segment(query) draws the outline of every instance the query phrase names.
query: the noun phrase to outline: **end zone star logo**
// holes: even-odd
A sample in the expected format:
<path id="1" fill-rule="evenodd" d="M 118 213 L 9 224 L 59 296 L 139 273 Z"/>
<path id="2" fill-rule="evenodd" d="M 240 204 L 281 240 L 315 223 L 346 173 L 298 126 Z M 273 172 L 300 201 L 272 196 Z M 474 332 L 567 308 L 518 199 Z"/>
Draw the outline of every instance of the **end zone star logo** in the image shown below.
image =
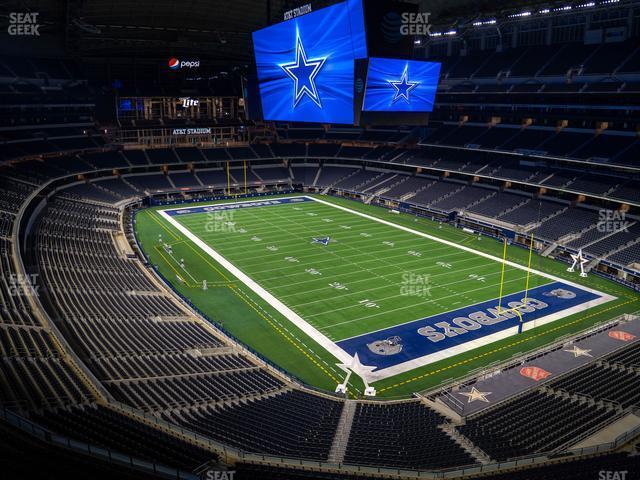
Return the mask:
<path id="1" fill-rule="evenodd" d="M 490 400 L 487 399 L 487 396 L 492 394 L 492 392 L 482 392 L 477 390 L 474 385 L 469 392 L 458 392 L 459 394 L 468 397 L 468 403 L 472 403 L 474 401 L 478 400 L 486 403 L 490 403 Z"/>
<path id="2" fill-rule="evenodd" d="M 310 99 L 322 109 L 321 101 L 316 88 L 315 79 L 326 60 L 326 56 L 308 60 L 301 38 L 297 34 L 296 47 L 296 58 L 295 62 L 279 65 L 284 71 L 294 82 L 294 97 L 293 108 L 297 106 L 302 97 L 306 95 Z"/>
<path id="3" fill-rule="evenodd" d="M 404 99 L 408 103 L 410 103 L 409 95 L 410 91 L 417 87 L 419 84 L 419 82 L 412 82 L 408 80 L 408 65 L 406 65 L 402 75 L 400 81 L 393 81 L 389 80 L 388 83 L 392 85 L 396 90 L 392 103 L 394 103 L 400 99 L 400 98 Z"/>

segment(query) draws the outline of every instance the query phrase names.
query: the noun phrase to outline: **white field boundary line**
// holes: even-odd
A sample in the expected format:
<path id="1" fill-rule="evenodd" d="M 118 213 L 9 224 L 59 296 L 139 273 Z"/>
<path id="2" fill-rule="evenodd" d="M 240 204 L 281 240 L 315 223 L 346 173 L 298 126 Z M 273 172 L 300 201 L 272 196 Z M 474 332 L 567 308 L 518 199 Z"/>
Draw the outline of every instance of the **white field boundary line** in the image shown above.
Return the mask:
<path id="1" fill-rule="evenodd" d="M 173 226 L 212 258 L 274 308 L 297 327 L 335 357 L 342 363 L 350 365 L 353 359 L 348 353 L 338 346 L 330 339 L 304 320 L 296 313 L 267 291 L 234 265 L 177 221 L 171 216 L 167 214 L 167 210 L 159 210 L 158 213 Z"/>
<path id="2" fill-rule="evenodd" d="M 342 363 L 350 365 L 353 359 L 349 354 L 262 287 L 167 213 L 174 210 L 182 210 L 189 207 L 182 207 L 157 211 L 161 216 L 206 253 L 278 311 Z M 421 357 L 375 372 L 371 372 L 367 370 L 355 372 L 368 382 L 373 382 L 465 352 L 517 333 L 518 328 L 514 327 L 503 331 L 432 354 Z M 304 198 L 386 225 L 501 263 L 502 259 L 489 254 L 400 225 L 360 212 L 316 198 L 307 196 L 285 197 L 286 198 Z M 581 305 L 537 320 L 534 325 L 526 326 L 526 330 L 593 307 L 618 298 L 607 294 L 537 270 L 531 269 L 532 273 L 588 291 L 601 297 L 585 305 Z M 256 203 L 256 199 L 239 202 L 216 203 L 215 206 L 243 203 Z M 507 265 L 526 271 L 527 268 L 511 261 L 505 261 Z"/>

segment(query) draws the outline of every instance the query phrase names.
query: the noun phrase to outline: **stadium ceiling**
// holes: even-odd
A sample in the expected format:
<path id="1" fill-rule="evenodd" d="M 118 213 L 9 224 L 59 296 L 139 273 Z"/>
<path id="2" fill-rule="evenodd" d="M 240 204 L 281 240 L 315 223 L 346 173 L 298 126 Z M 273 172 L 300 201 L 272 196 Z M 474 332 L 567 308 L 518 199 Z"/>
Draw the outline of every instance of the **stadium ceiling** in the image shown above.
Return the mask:
<path id="1" fill-rule="evenodd" d="M 85 57 L 136 58 L 140 60 L 157 58 L 196 56 L 227 65 L 231 63 L 249 63 L 252 56 L 250 32 L 282 20 L 285 11 L 309 2 L 316 9 L 336 3 L 341 0 L 10 0 L 0 5 L 1 17 L 6 17 L 10 11 L 40 12 L 39 20 L 43 25 L 43 31 L 60 38 L 65 46 L 68 54 Z M 407 0 L 415 4 L 419 0 Z"/>
<path id="2" fill-rule="evenodd" d="M 68 21 L 74 30 L 78 40 L 75 45 L 79 54 L 90 56 L 138 56 L 142 57 L 197 56 L 223 62 L 246 62 L 250 57 L 250 32 L 267 25 L 270 19 L 286 8 L 287 0 L 252 1 L 248 0 L 187 0 L 183 1 L 169 0 L 89 0 L 81 1 L 67 0 L 72 3 L 78 3 L 79 8 L 69 12 Z"/>
<path id="3" fill-rule="evenodd" d="M 1 4 L 2 18 L 8 15 L 4 12 L 19 11 L 40 12 L 39 22 L 43 24 L 43 30 L 59 36 L 69 54 L 87 57 L 123 57 L 143 59 L 156 59 L 171 56 L 196 56 L 225 65 L 249 63 L 252 55 L 250 35 L 252 31 L 281 20 L 284 12 L 308 2 L 316 9 L 336 3 L 341 0 L 10 0 Z M 402 0 L 419 4 L 419 11 L 431 13 L 431 22 L 437 25 L 451 25 L 470 22 L 482 15 L 491 14 L 556 3 L 558 1 L 486 0 Z"/>

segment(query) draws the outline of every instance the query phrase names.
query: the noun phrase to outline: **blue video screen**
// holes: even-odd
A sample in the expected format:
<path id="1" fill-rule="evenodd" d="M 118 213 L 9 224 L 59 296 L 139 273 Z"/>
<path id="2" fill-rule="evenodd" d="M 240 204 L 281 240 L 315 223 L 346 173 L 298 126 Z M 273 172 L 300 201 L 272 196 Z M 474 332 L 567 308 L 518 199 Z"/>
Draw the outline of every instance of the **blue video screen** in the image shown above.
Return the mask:
<path id="1" fill-rule="evenodd" d="M 252 33 L 264 120 L 273 120 L 328 123 L 352 124 L 354 119 L 353 104 L 354 59 L 366 57 L 366 41 L 364 29 L 364 20 L 361 0 L 349 0 Z"/>
<path id="2" fill-rule="evenodd" d="M 431 112 L 433 110 L 434 102 L 440 71 L 441 63 L 420 61 L 380 58 L 370 58 L 369 61 L 363 105 L 363 111 Z"/>

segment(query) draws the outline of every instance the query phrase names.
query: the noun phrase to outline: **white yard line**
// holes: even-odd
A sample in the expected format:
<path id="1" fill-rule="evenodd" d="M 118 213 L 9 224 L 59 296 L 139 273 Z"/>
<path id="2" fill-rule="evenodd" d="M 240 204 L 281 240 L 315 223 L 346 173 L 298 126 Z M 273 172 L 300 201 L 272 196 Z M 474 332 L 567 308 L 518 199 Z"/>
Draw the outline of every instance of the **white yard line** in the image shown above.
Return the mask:
<path id="1" fill-rule="evenodd" d="M 463 269 L 456 269 L 455 272 L 458 273 L 472 270 L 474 271 L 485 268 L 493 264 L 491 263 L 485 263 L 480 265 L 476 265 Z M 304 295 L 319 291 L 326 290 L 327 286 L 325 285 L 324 287 L 315 289 L 305 290 L 303 293 Z M 347 287 L 362 282 L 368 282 L 371 280 L 365 277 L 364 279 L 352 281 L 349 281 Z M 448 270 L 441 273 L 429 274 L 431 278 L 449 274 L 452 272 Z M 299 292 L 285 295 L 279 295 L 279 298 L 288 298 L 294 296 L 298 296 L 302 294 Z M 470 258 L 466 260 L 461 260 L 459 263 L 465 262 L 469 260 L 478 260 Z M 421 270 L 421 273 L 429 270 L 430 267 Z M 384 275 L 385 277 L 393 275 L 397 275 L 397 273 L 390 274 Z M 505 272 L 512 271 L 512 269 L 508 270 L 505 269 Z M 485 276 L 490 274 L 481 274 Z M 468 279 L 464 279 L 463 281 L 468 281 Z"/>
<path id="2" fill-rule="evenodd" d="M 307 197 L 314 201 L 345 211 L 350 212 L 356 215 L 420 236 L 462 250 L 487 258 L 491 259 L 499 263 L 504 262 L 501 258 L 443 239 L 391 222 L 360 212 L 313 197 Z M 537 270 L 531 269 L 532 273 L 564 283 L 598 295 L 606 295 L 606 294 L 582 285 L 577 284 L 568 280 Z M 522 270 L 527 272 L 527 267 L 521 265 L 507 260 L 505 264 Z M 609 296 L 611 301 L 617 297 Z"/>
<path id="3" fill-rule="evenodd" d="M 324 326 L 320 330 L 326 330 L 338 326 L 372 318 L 394 312 L 417 307 L 417 306 L 424 305 L 431 303 L 435 303 L 435 300 L 430 299 L 424 301 L 407 305 L 365 316 Z M 352 305 L 350 306 L 306 316 L 309 318 L 316 317 L 320 315 L 326 315 L 347 309 L 361 307 L 358 305 Z M 467 292 L 472 292 L 484 290 L 484 289 L 494 287 L 493 285 L 488 285 L 477 289 L 467 290 Z M 459 292 L 454 294 L 438 297 L 438 300 L 460 296 Z M 519 277 L 508 281 L 504 284 L 522 280 L 526 277 Z M 395 298 L 398 295 L 380 299 L 375 299 L 376 302 Z M 419 320 L 418 318 L 411 321 Z M 390 329 L 394 327 L 386 327 Z"/>
<path id="4" fill-rule="evenodd" d="M 488 267 L 491 263 L 484 263 L 479 265 L 475 265 L 467 268 L 457 269 L 456 273 L 482 268 Z M 318 279 L 306 280 L 303 282 L 290 283 L 286 285 L 282 285 L 277 287 L 273 287 L 274 289 L 286 286 L 291 287 L 321 280 L 325 280 L 327 279 Z M 414 269 L 413 272 L 419 271 L 421 273 L 427 272 L 430 268 L 441 269 L 438 265 L 433 266 L 423 267 L 419 269 Z M 362 282 L 370 282 L 371 278 L 364 278 L 360 280 L 349 281 L 349 285 Z M 332 279 L 348 275 L 354 275 L 359 272 L 350 272 L 331 276 Z M 434 273 L 431 277 L 438 277 L 442 275 L 446 275 L 451 273 L 451 269 L 440 273 Z M 468 259 L 456 261 L 458 265 L 465 263 L 471 260 L 477 260 L 477 258 L 466 258 Z M 285 298 L 301 294 L 299 293 L 292 293 L 285 295 L 277 295 L 281 298 Z M 326 287 L 319 289 L 305 290 L 305 293 L 317 292 L 319 290 L 324 290 Z M 399 262 L 398 265 L 409 265 L 414 263 L 412 260 L 407 262 Z M 388 273 L 381 276 L 385 278 L 394 275 L 399 275 L 396 273 Z M 285 275 L 280 277 L 273 277 L 272 279 L 288 277 L 293 275 Z M 377 268 L 389 268 L 385 266 L 377 267 L 371 269 L 374 270 Z M 439 258 L 443 258 L 447 255 L 443 255 Z"/>
<path id="5" fill-rule="evenodd" d="M 300 282 L 296 282 L 283 285 L 273 286 L 274 290 L 287 287 L 300 285 L 315 282 L 324 279 L 312 279 Z M 339 278 L 345 276 L 357 274 L 361 272 L 344 272 L 346 273 L 332 275 L 331 279 Z M 300 275 L 297 272 L 296 274 L 292 274 L 269 278 L 263 281 L 267 281 Z M 410 260 L 406 262 L 397 262 L 398 266 L 410 265 L 415 263 L 415 260 Z M 370 268 L 369 270 L 388 269 L 388 265 L 380 265 L 382 266 Z M 476 260 L 478 259 L 468 258 L 470 259 L 456 260 L 456 263 L 459 265 L 470 260 Z M 438 266 L 431 266 L 429 267 L 423 267 L 421 272 L 427 271 L 430 268 L 438 268 Z M 479 265 L 475 265 L 471 268 L 480 268 L 489 265 L 488 263 Z M 377 275 L 385 278 L 393 275 L 397 275 L 397 273 L 391 273 L 383 275 Z M 438 258 L 445 258 L 451 255 L 444 255 Z M 460 254 L 451 254 L 455 256 Z M 367 281 L 371 281 L 368 277 Z M 452 271 L 448 270 L 449 274 Z"/>
<path id="6" fill-rule="evenodd" d="M 367 293 L 385 288 L 397 288 L 400 284 L 395 285 L 386 285 L 364 290 L 353 291 L 333 298 L 340 299 L 354 295 L 363 295 Z M 470 282 L 468 278 L 452 282 L 440 284 L 435 283 L 430 287 L 434 290 L 440 288 L 447 290 L 447 286 Z M 327 301 L 327 299 L 317 299 L 309 302 L 292 305 L 292 307 L 297 308 L 321 302 Z M 377 302 L 390 298 L 396 298 L 404 295 L 399 294 L 392 297 L 380 298 L 372 299 Z M 501 274 L 501 272 L 491 272 L 493 273 L 481 274 L 485 277 L 488 277 Z M 509 270 L 505 270 L 505 272 L 512 271 L 515 269 L 511 269 Z M 466 290 L 465 293 L 467 293 L 474 290 Z M 462 270 L 456 270 L 456 273 L 460 272 Z M 456 295 L 463 295 L 460 293 L 456 293 Z M 446 297 L 439 297 L 438 300 L 441 298 L 448 298 Z M 485 285 L 485 287 L 489 287 L 491 285 Z M 436 275 L 431 275 L 430 278 L 434 276 Z M 283 295 L 281 298 L 285 298 Z"/>
<path id="7" fill-rule="evenodd" d="M 251 267 L 255 265 L 260 265 L 269 264 L 282 261 L 282 252 L 280 252 L 280 257 L 276 259 L 267 261 L 263 261 L 252 263 L 245 263 L 244 267 Z M 326 252 L 323 252 L 322 249 L 318 249 L 321 253 L 313 254 L 304 254 L 304 260 L 307 261 L 316 257 L 327 257 Z M 406 251 L 395 255 L 384 257 L 387 259 L 391 259 L 403 257 L 407 255 Z M 329 259 L 325 260 L 321 260 L 313 263 L 315 268 L 316 265 L 328 262 L 335 261 L 334 259 Z M 433 250 L 428 253 L 432 254 L 441 251 L 448 251 L 448 247 L 444 247 L 440 249 Z M 389 252 L 404 248 L 413 248 L 411 247 L 396 247 L 395 248 L 389 247 Z M 369 255 L 366 253 L 362 253 L 349 256 L 352 258 Z M 264 272 L 274 270 L 272 268 L 254 272 L 256 275 Z M 374 260 L 368 260 L 362 263 L 372 262 Z M 404 242 L 409 241 L 408 239 L 400 241 Z M 268 256 L 276 256 L 271 254 Z M 414 242 L 416 240 L 410 240 Z M 444 258 L 447 255 L 443 255 Z"/>

